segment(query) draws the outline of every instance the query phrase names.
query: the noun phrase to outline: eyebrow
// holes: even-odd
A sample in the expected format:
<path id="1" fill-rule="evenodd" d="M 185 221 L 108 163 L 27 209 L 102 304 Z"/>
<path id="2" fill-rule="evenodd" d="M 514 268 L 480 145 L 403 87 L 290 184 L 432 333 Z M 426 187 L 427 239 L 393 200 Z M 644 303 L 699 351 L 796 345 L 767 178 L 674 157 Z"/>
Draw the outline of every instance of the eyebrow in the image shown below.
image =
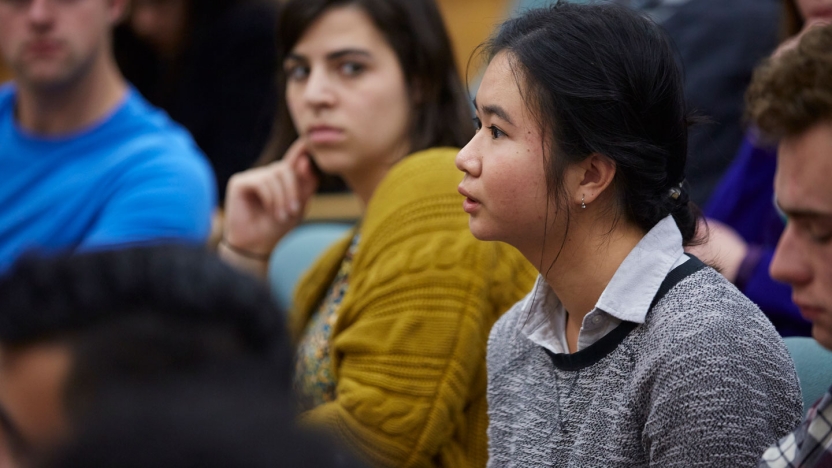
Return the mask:
<path id="1" fill-rule="evenodd" d="M 481 109 L 482 112 L 491 115 L 495 115 L 505 121 L 512 125 L 514 125 L 513 121 L 508 117 L 508 113 L 501 107 L 497 105 L 484 105 Z M 480 108 L 477 104 L 476 97 L 473 101 L 473 104 L 476 109 L 480 109 Z"/>
<path id="2" fill-rule="evenodd" d="M 326 56 L 326 60 L 330 61 L 339 59 L 345 57 L 343 56 L 358 55 L 363 56 L 368 58 L 372 58 L 372 55 L 368 51 L 361 49 L 351 48 L 347 48 L 328 53 Z M 286 60 L 292 60 L 303 61 L 307 60 L 305 56 L 295 53 L 291 53 L 287 56 Z"/>

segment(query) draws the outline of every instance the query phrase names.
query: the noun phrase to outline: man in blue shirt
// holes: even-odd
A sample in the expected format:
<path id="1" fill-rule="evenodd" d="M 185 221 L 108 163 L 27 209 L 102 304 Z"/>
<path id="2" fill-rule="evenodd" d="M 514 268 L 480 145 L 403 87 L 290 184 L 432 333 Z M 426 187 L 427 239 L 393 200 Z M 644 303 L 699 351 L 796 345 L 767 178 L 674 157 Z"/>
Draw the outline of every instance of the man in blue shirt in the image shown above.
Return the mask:
<path id="1" fill-rule="evenodd" d="M 5 272 L 18 257 L 28 251 L 88 250 L 128 244 L 165 241 L 203 242 L 209 234 L 211 213 L 215 206 L 216 190 L 210 166 L 187 132 L 149 104 L 123 78 L 116 65 L 111 48 L 111 30 L 126 8 L 127 0 L 0 0 L 0 54 L 14 72 L 14 83 L 0 87 L 0 273 Z"/>

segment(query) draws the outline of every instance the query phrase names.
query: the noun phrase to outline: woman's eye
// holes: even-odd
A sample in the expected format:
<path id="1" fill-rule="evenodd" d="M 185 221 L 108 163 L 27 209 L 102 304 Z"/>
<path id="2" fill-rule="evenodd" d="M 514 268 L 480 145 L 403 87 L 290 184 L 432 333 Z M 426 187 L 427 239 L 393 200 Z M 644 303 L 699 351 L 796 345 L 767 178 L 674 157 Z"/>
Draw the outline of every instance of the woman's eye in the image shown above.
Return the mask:
<path id="1" fill-rule="evenodd" d="M 475 116 L 473 119 L 473 121 L 475 125 L 476 131 L 478 131 L 482 128 L 482 124 L 481 120 L 477 117 Z"/>
<path id="2" fill-rule="evenodd" d="M 494 126 L 491 126 L 487 128 L 491 131 L 491 134 L 493 139 L 497 139 L 503 136 L 505 136 L 505 133 L 501 131 L 498 127 Z"/>
<path id="3" fill-rule="evenodd" d="M 354 62 L 344 62 L 340 67 L 341 72 L 345 75 L 350 76 L 354 76 L 358 75 L 363 72 L 365 68 L 363 64 L 358 63 Z"/>
<path id="4" fill-rule="evenodd" d="M 285 68 L 288 81 L 289 80 L 294 81 L 305 79 L 309 73 L 309 68 L 301 65 L 294 65 Z"/>

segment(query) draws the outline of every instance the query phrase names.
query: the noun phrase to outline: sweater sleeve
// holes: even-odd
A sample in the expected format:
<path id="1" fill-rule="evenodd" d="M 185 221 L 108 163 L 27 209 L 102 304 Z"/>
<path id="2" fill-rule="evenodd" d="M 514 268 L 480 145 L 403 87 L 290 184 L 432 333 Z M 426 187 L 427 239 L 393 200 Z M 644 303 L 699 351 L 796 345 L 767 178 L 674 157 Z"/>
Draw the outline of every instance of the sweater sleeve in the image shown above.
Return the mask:
<path id="1" fill-rule="evenodd" d="M 725 467 L 752 466 L 768 445 L 784 435 L 796 425 L 801 415 L 797 380 L 793 365 L 784 345 L 770 325 L 750 314 L 744 314 L 740 305 L 733 308 L 737 315 L 728 319 L 718 319 L 700 312 L 706 307 L 720 307 L 720 304 L 687 305 L 690 313 L 701 325 L 681 324 L 677 327 L 672 346 L 664 352 L 655 372 L 655 384 L 651 390 L 644 439 L 651 467 Z M 721 298 L 721 303 L 732 302 L 727 298 Z"/>
<path id="2" fill-rule="evenodd" d="M 353 310 L 352 316 L 339 319 L 340 329 L 333 343 L 338 375 L 337 399 L 302 415 L 305 422 L 331 429 L 375 466 L 485 466 L 485 352 L 488 333 L 499 312 L 488 301 L 487 278 L 496 275 L 509 279 L 508 262 L 485 263 L 486 257 L 496 257 L 494 246 L 476 241 L 466 232 L 454 231 L 413 236 L 383 250 L 351 285 L 354 290 L 342 305 L 342 310 Z M 483 414 L 466 424 L 466 408 L 472 401 L 481 403 L 475 411 Z"/>

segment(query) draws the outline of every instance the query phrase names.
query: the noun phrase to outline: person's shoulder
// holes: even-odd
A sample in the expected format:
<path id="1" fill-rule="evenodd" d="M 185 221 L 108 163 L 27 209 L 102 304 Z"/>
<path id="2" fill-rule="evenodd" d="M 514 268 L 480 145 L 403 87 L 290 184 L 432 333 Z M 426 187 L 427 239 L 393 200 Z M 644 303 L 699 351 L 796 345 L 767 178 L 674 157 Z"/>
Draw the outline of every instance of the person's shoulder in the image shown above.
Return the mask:
<path id="1" fill-rule="evenodd" d="M 131 89 L 123 108 L 117 117 L 117 133 L 122 135 L 124 139 L 129 140 L 131 144 L 125 148 L 141 151 L 162 157 L 179 164 L 201 164 L 206 159 L 188 131 L 169 117 L 167 113 L 146 101 L 137 90 Z"/>
<path id="2" fill-rule="evenodd" d="M 666 343 L 668 348 L 678 350 L 683 348 L 716 350 L 729 348 L 736 352 L 744 352 L 756 355 L 766 354 L 770 357 L 788 355 L 779 335 L 771 323 L 759 308 L 718 272 L 707 266 L 682 280 L 661 299 L 649 314 L 645 322 L 647 340 L 656 343 Z"/>
<path id="3" fill-rule="evenodd" d="M 533 293 L 533 291 L 519 301 L 497 320 L 491 329 L 488 340 L 488 351 L 487 355 L 488 365 L 488 371 L 490 378 L 497 377 L 514 368 L 517 361 L 536 345 L 524 335 L 521 329 L 528 316 L 530 303 Z"/>
<path id="4" fill-rule="evenodd" d="M 462 199 L 457 190 L 458 185 L 462 178 L 462 174 L 456 167 L 454 161 L 459 149 L 450 147 L 428 149 L 411 154 L 392 167 L 377 189 L 377 193 L 382 195 L 378 199 L 389 201 L 395 201 L 399 203 L 409 203 L 427 199 L 436 199 L 449 196 L 458 197 L 461 204 Z"/>
<path id="5" fill-rule="evenodd" d="M 172 175 L 177 175 L 183 186 L 198 186 L 215 190 L 213 172 L 207 159 L 186 129 L 168 117 L 165 112 L 150 105 L 136 90 L 132 89 L 123 107 L 117 115 L 109 137 L 116 148 L 112 155 L 117 156 L 119 168 L 129 167 L 131 175 L 142 179 L 141 174 L 162 178 Z"/>
<path id="6" fill-rule="evenodd" d="M 524 319 L 528 316 L 530 307 L 531 307 L 535 291 L 533 290 L 528 292 L 525 296 L 508 309 L 496 322 L 492 328 L 489 341 L 497 345 L 512 339 L 517 333 L 521 333 L 520 328 Z"/>

